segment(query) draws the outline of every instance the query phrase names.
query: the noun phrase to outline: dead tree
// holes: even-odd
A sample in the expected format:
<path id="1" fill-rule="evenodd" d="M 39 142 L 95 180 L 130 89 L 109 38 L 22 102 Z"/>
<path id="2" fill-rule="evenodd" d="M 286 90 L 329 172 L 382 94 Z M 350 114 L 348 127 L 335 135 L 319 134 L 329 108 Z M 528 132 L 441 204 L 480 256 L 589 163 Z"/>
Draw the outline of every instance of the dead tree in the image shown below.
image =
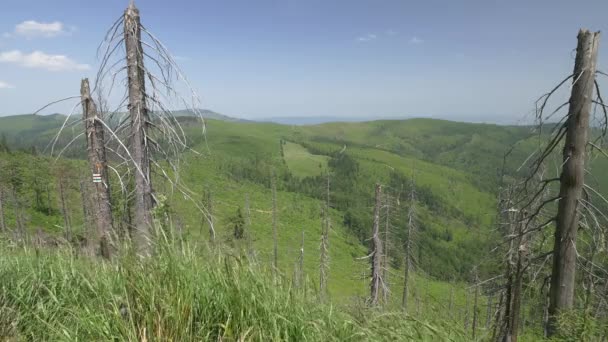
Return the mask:
<path id="1" fill-rule="evenodd" d="M 301 243 L 298 260 L 296 280 L 297 286 L 303 288 L 304 284 L 304 240 L 305 236 L 304 234 L 304 230 L 302 230 L 302 236 Z"/>
<path id="2" fill-rule="evenodd" d="M 72 235 L 71 220 L 70 215 L 68 209 L 66 193 L 67 189 L 66 188 L 66 177 L 64 173 L 65 169 L 61 166 L 58 175 L 58 185 L 60 205 L 61 210 L 64 221 L 64 230 L 65 238 L 68 242 L 72 240 Z"/>
<path id="3" fill-rule="evenodd" d="M 492 320 L 493 314 L 493 307 L 494 303 L 493 302 L 494 294 L 492 291 L 488 296 L 486 304 L 487 304 L 486 310 L 485 329 L 489 329 Z"/>
<path id="4" fill-rule="evenodd" d="M 404 272 L 404 282 L 402 300 L 402 308 L 406 313 L 408 309 L 408 299 L 409 279 L 410 269 L 412 266 L 412 258 L 413 254 L 414 240 L 416 233 L 416 221 L 415 214 L 416 197 L 415 184 L 413 178 L 412 179 L 409 196 L 409 207 L 407 217 L 407 238 L 405 243 Z M 452 302 L 450 298 L 450 307 Z"/>
<path id="5" fill-rule="evenodd" d="M 214 205 L 213 195 L 211 189 L 207 188 L 204 192 L 203 197 L 203 206 L 206 210 L 206 212 L 201 213 L 201 229 L 208 225 L 209 240 L 211 244 L 215 244 L 215 235 L 214 222 L 215 224 L 214 215 Z"/>
<path id="6" fill-rule="evenodd" d="M 385 197 L 385 206 L 386 212 L 384 236 L 384 242 L 383 265 L 382 278 L 384 286 L 382 288 L 383 298 L 384 304 L 388 303 L 389 293 L 388 279 L 389 277 L 389 241 L 390 233 L 389 235 L 390 225 L 390 197 L 387 190 Z"/>
<path id="7" fill-rule="evenodd" d="M 576 264 L 576 238 L 579 225 L 579 217 L 578 210 L 584 183 L 584 179 L 586 150 L 588 143 L 589 120 L 595 80 L 597 54 L 600 36 L 599 32 L 593 33 L 587 30 L 581 30 L 578 35 L 578 43 L 574 71 L 574 76 L 566 125 L 565 143 L 563 149 L 563 162 L 560 180 L 559 202 L 554 239 L 553 258 L 553 263 L 551 276 L 548 335 L 553 336 L 557 331 L 557 315 L 562 311 L 572 308 L 574 299 Z"/>
<path id="8" fill-rule="evenodd" d="M 330 175 L 328 171 L 326 178 L 326 200 L 324 205 L 321 209 L 321 216 L 322 222 L 321 233 L 320 256 L 320 290 L 321 300 L 324 300 L 327 293 L 327 283 L 329 274 L 329 233 L 331 228 L 330 207 Z"/>
<path id="9" fill-rule="evenodd" d="M 475 339 L 476 337 L 477 328 L 478 316 L 478 308 L 479 286 L 479 278 L 477 269 L 475 266 L 474 271 L 474 293 L 473 310 L 472 331 L 472 338 Z"/>
<path id="10" fill-rule="evenodd" d="M 83 230 L 88 237 L 86 242 L 89 244 L 91 243 L 90 239 L 91 233 L 90 229 L 92 224 L 91 223 L 91 216 L 89 210 L 91 204 L 88 200 L 89 196 L 89 189 L 86 185 L 84 179 L 81 178 L 79 182 L 80 197 L 82 202 L 83 226 Z"/>
<path id="11" fill-rule="evenodd" d="M 382 283 L 381 269 L 382 267 L 382 243 L 380 235 L 380 218 L 381 198 L 382 192 L 380 183 L 375 185 L 375 201 L 373 217 L 372 235 L 370 248 L 371 266 L 370 300 L 369 298 L 370 306 L 375 306 L 378 304 Z"/>
<path id="12" fill-rule="evenodd" d="M 323 302 L 327 294 L 327 281 L 329 265 L 329 242 L 328 209 L 325 207 L 321 207 L 321 232 L 320 255 L 320 262 L 319 266 L 320 268 L 319 285 L 320 297 Z"/>
<path id="13" fill-rule="evenodd" d="M 278 271 L 278 232 L 277 203 L 276 180 L 276 176 L 274 170 L 271 177 L 272 203 L 272 219 L 273 241 L 273 273 L 276 278 Z"/>
<path id="14" fill-rule="evenodd" d="M 4 205 L 4 192 L 2 188 L 0 186 L 0 229 L 2 233 L 6 233 L 7 232 L 7 228 L 5 216 Z"/>
<path id="15" fill-rule="evenodd" d="M 133 236 L 137 253 L 141 256 L 149 256 L 151 252 L 151 236 L 153 221 L 151 211 L 155 204 L 153 197 L 152 181 L 150 175 L 150 156 L 148 134 L 147 134 L 150 121 L 146 100 L 145 83 L 145 70 L 143 58 L 143 50 L 141 40 L 141 28 L 139 11 L 132 2 L 124 13 L 124 40 L 126 51 L 128 82 L 128 90 L 130 125 L 130 153 L 134 161 L 136 171 L 134 176 L 135 180 L 135 199 L 134 204 L 135 220 Z"/>
<path id="16" fill-rule="evenodd" d="M 245 217 L 246 223 L 249 227 L 251 224 L 251 219 L 250 204 L 249 193 L 245 194 Z"/>
<path id="17" fill-rule="evenodd" d="M 92 174 L 92 179 L 94 191 L 90 195 L 90 200 L 84 202 L 92 205 L 91 213 L 95 228 L 92 241 L 92 246 L 99 246 L 101 256 L 106 259 L 111 258 L 111 237 L 113 230 L 113 222 L 110 193 L 110 186 L 105 145 L 105 139 L 104 126 L 98 118 L 99 114 L 90 93 L 89 81 L 86 78 L 81 81 L 81 99 L 83 110 L 83 117 L 86 135 L 89 167 Z"/>

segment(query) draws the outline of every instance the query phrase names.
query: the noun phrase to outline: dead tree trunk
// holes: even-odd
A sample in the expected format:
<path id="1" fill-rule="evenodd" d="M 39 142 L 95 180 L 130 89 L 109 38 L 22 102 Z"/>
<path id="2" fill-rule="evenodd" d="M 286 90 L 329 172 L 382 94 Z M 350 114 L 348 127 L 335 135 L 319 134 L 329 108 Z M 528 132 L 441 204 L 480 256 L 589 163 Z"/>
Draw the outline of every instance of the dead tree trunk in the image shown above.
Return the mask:
<path id="1" fill-rule="evenodd" d="M 448 311 L 450 315 L 452 314 L 454 298 L 454 286 L 453 282 L 450 282 L 450 291 L 449 296 Z"/>
<path id="2" fill-rule="evenodd" d="M 324 300 L 327 294 L 327 283 L 329 258 L 328 247 L 329 242 L 328 237 L 329 228 L 328 227 L 328 217 L 327 208 L 321 207 L 322 214 L 321 229 L 320 259 L 320 271 L 319 284 L 320 296 L 322 301 Z"/>
<path id="3" fill-rule="evenodd" d="M 511 342 L 517 342 L 518 338 L 522 295 L 522 290 L 524 271 L 524 261 L 527 251 L 527 238 L 524 234 L 523 229 L 523 223 L 517 222 L 517 237 L 517 258 L 515 268 L 515 272 L 512 277 L 513 279 L 512 284 L 509 323 L 508 335 Z M 527 213 L 523 213 L 523 217 L 527 217 Z"/>
<path id="4" fill-rule="evenodd" d="M 134 205 L 135 217 L 133 236 L 137 253 L 141 256 L 149 256 L 151 252 L 151 234 L 153 221 L 151 211 L 154 205 L 152 184 L 150 174 L 150 159 L 147 134 L 149 122 L 149 115 L 146 103 L 144 66 L 139 10 L 131 3 L 124 13 L 124 36 L 126 52 L 128 79 L 129 105 L 131 132 L 130 151 L 135 167 L 135 201 Z"/>
<path id="5" fill-rule="evenodd" d="M 60 202 L 62 214 L 64 221 L 65 237 L 67 241 L 71 241 L 72 236 L 71 235 L 71 221 L 69 216 L 69 212 L 67 208 L 67 201 L 65 191 L 66 193 L 65 184 L 65 180 L 61 174 L 59 177 L 59 192 Z"/>
<path id="6" fill-rule="evenodd" d="M 49 188 L 48 182 L 46 186 L 47 200 L 47 212 L 48 216 L 51 216 L 52 212 L 52 204 L 50 186 Z"/>
<path id="7" fill-rule="evenodd" d="M 408 212 L 407 235 L 407 239 L 405 245 L 404 272 L 404 283 L 402 299 L 402 309 L 407 313 L 408 305 L 408 297 L 409 277 L 410 269 L 412 264 L 413 242 L 414 237 L 416 228 L 415 217 L 415 206 L 416 198 L 415 185 L 412 179 L 412 182 L 409 197 L 410 202 Z M 451 299 L 450 301 L 450 307 L 451 305 Z"/>
<path id="8" fill-rule="evenodd" d="M 209 228 L 208 230 L 209 236 L 209 240 L 213 245 L 215 242 L 214 214 L 213 195 L 210 188 L 205 190 L 203 197 L 203 205 L 208 214 L 202 213 L 201 218 L 201 226 L 202 230 L 208 223 Z"/>
<path id="9" fill-rule="evenodd" d="M 327 173 L 326 182 L 326 199 L 325 206 L 321 208 L 322 214 L 321 240 L 320 251 L 320 286 L 321 300 L 323 301 L 327 294 L 327 287 L 329 267 L 329 232 L 331 227 L 330 212 L 330 178 L 329 173 Z"/>
<path id="10" fill-rule="evenodd" d="M 304 240 L 305 236 L 304 234 L 304 230 L 302 230 L 302 237 L 300 249 L 299 253 L 298 264 L 297 284 L 298 286 L 303 288 L 304 280 Z"/>
<path id="11" fill-rule="evenodd" d="M 250 226 L 251 224 L 251 218 L 250 207 L 250 203 L 249 194 L 245 194 L 245 215 L 246 215 L 245 219 L 247 226 Z"/>
<path id="12" fill-rule="evenodd" d="M 389 293 L 388 281 L 389 275 L 389 241 L 390 219 L 390 197 L 387 191 L 385 195 L 386 219 L 385 223 L 384 240 L 383 246 L 384 248 L 383 259 L 382 278 L 384 285 L 382 291 L 384 304 L 388 303 Z"/>
<path id="13" fill-rule="evenodd" d="M 465 297 L 465 306 L 463 310 L 464 310 L 464 329 L 465 333 L 468 329 L 469 327 L 469 290 L 467 289 L 466 288 L 464 293 Z"/>
<path id="14" fill-rule="evenodd" d="M 85 184 L 85 180 L 81 178 L 79 182 L 79 187 L 81 198 L 82 203 L 83 223 L 83 232 L 85 233 L 87 244 L 90 250 L 91 244 L 95 242 L 90 239 L 93 235 L 92 227 L 92 220 L 91 215 L 89 211 L 91 204 L 89 200 L 89 188 Z"/>
<path id="15" fill-rule="evenodd" d="M 89 167 L 92 173 L 94 192 L 90 194 L 90 200 L 87 201 L 83 198 L 84 203 L 92 205 L 92 217 L 95 226 L 92 246 L 99 246 L 102 257 L 108 260 L 111 256 L 111 235 L 113 231 L 113 222 L 110 193 L 110 187 L 105 146 L 104 127 L 99 118 L 96 106 L 91 97 L 89 83 L 88 79 L 84 78 L 81 83 L 81 99 L 83 110 L 83 119 L 85 127 L 87 146 Z"/>
<path id="16" fill-rule="evenodd" d="M 6 221 L 5 217 L 4 206 L 4 192 L 0 187 L 0 231 L 1 229 L 2 233 L 6 233 L 7 231 Z"/>
<path id="17" fill-rule="evenodd" d="M 474 279 L 474 297 L 473 310 L 472 331 L 472 338 L 475 339 L 476 337 L 478 317 L 478 305 L 479 289 L 478 282 L 479 284 L 479 279 L 478 275 L 477 268 L 475 268 L 474 273 L 475 274 Z"/>
<path id="18" fill-rule="evenodd" d="M 578 36 L 578 43 L 574 71 L 574 77 L 566 125 L 567 129 L 563 153 L 563 160 L 562 171 L 560 179 L 560 188 L 558 209 L 554 239 L 553 263 L 551 278 L 548 335 L 553 336 L 557 331 L 556 319 L 560 311 L 572 308 L 574 298 L 576 263 L 576 239 L 579 223 L 578 204 L 584 185 L 585 152 L 588 142 L 589 119 L 594 87 L 597 54 L 600 36 L 599 32 L 593 33 L 586 30 L 580 30 Z"/>
<path id="19" fill-rule="evenodd" d="M 489 329 L 492 320 L 493 312 L 493 303 L 494 295 L 495 294 L 491 293 L 488 295 L 487 302 L 487 307 L 485 325 L 485 330 Z"/>
<path id="20" fill-rule="evenodd" d="M 277 204 L 276 181 L 276 176 L 273 171 L 271 180 L 272 196 L 272 218 L 273 240 L 273 273 L 276 278 L 278 271 L 278 239 Z"/>
<path id="21" fill-rule="evenodd" d="M 380 222 L 381 192 L 381 185 L 376 183 L 375 190 L 375 203 L 373 217 L 373 221 L 371 245 L 370 255 L 371 259 L 371 273 L 370 296 L 370 305 L 375 307 L 378 303 L 382 285 L 383 287 L 381 274 L 382 260 L 382 243 L 379 230 Z"/>

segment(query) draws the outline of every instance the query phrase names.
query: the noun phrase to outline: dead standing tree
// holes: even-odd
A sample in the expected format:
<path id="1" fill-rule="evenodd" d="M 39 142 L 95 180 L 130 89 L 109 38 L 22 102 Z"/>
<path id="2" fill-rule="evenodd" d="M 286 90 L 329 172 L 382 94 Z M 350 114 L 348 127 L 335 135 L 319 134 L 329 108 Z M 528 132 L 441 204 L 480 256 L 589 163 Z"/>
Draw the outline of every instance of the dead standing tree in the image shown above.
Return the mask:
<path id="1" fill-rule="evenodd" d="M 89 195 L 90 199 L 88 202 L 93 208 L 87 213 L 91 213 L 95 228 L 93 241 L 91 245 L 100 247 L 100 255 L 108 260 L 111 256 L 111 235 L 113 231 L 113 221 L 110 196 L 110 187 L 105 146 L 104 128 L 102 123 L 98 120 L 98 114 L 96 106 L 91 97 L 89 83 L 88 79 L 83 79 L 81 83 L 81 101 L 83 109 L 83 118 L 85 127 L 87 146 L 89 167 L 92 173 L 94 186 L 94 191 Z"/>
<path id="2" fill-rule="evenodd" d="M 595 83 L 596 63 L 600 32 L 593 33 L 586 30 L 580 30 L 578 37 L 578 43 L 574 71 L 574 78 L 565 128 L 565 141 L 563 149 L 563 162 L 560 184 L 559 201 L 554 240 L 553 257 L 553 264 L 551 277 L 548 336 L 556 334 L 556 316 L 561 311 L 572 308 L 574 299 L 576 264 L 576 239 L 579 226 L 579 203 L 583 191 L 584 181 L 586 151 L 589 140 L 589 120 Z"/>
<path id="3" fill-rule="evenodd" d="M 321 217 L 322 221 L 321 230 L 320 259 L 320 292 L 321 300 L 324 300 L 327 293 L 327 284 L 329 273 L 329 234 L 331 227 L 330 204 L 330 175 L 328 171 L 326 178 L 326 188 L 325 186 L 326 198 L 325 205 L 321 207 Z"/>
<path id="4" fill-rule="evenodd" d="M 375 185 L 375 201 L 373 217 L 372 235 L 370 252 L 369 254 L 371 258 L 371 272 L 370 295 L 369 303 L 371 306 L 375 306 L 379 303 L 381 289 L 383 282 L 381 273 L 382 263 L 382 243 L 380 235 L 380 218 L 381 198 L 382 192 L 380 183 Z"/>
<path id="5" fill-rule="evenodd" d="M 123 14 L 109 29 L 98 50 L 101 60 L 92 91 L 97 96 L 100 115 L 96 121 L 102 124 L 108 134 L 105 145 L 107 150 L 121 162 L 108 166 L 120 182 L 125 212 L 137 254 L 148 257 L 152 251 L 151 241 L 153 224 L 152 212 L 156 201 L 154 195 L 151 176 L 152 170 L 161 177 L 191 203 L 211 222 L 210 214 L 194 198 L 201 198 L 183 183 L 180 176 L 180 156 L 185 151 L 198 152 L 189 148 L 186 133 L 169 106 L 184 106 L 200 121 L 203 135 L 206 129 L 200 107 L 200 98 L 192 88 L 166 47 L 141 24 L 139 12 L 132 2 Z M 55 146 L 65 128 L 81 124 L 82 120 L 70 120 L 74 110 L 80 105 L 80 100 L 67 117 L 50 145 L 52 155 Z M 115 97 L 115 84 L 123 82 L 128 91 L 121 92 L 116 107 L 110 110 L 107 100 Z M 44 106 L 39 111 L 59 102 L 82 97 L 74 96 Z M 190 93 L 186 98 L 180 95 L 183 85 Z M 78 138 L 76 137 L 66 145 L 62 152 Z M 144 65 L 144 58 L 148 61 L 148 65 Z M 164 164 L 158 164 L 161 157 Z"/>
<path id="6" fill-rule="evenodd" d="M 577 259 L 585 259 L 580 253 L 584 248 L 577 250 L 577 235 L 579 228 L 602 230 L 597 217 L 606 217 L 602 210 L 589 201 L 600 198 L 604 203 L 608 202 L 603 196 L 585 182 L 585 173 L 591 174 L 587 162 L 594 149 L 607 156 L 595 143 L 606 136 L 608 125 L 608 112 L 600 94 L 595 75 L 604 73 L 595 70 L 599 40 L 599 34 L 580 29 L 578 36 L 578 41 L 574 72 L 537 101 L 536 115 L 538 122 L 539 149 L 524 161 L 520 169 L 528 163 L 531 170 L 523 182 L 517 185 L 517 190 L 514 194 L 514 207 L 522 213 L 515 221 L 507 241 L 513 245 L 513 241 L 526 248 L 531 248 L 540 253 L 535 255 L 534 251 L 526 251 L 526 263 L 511 262 L 513 271 L 511 289 L 519 297 L 520 278 L 526 270 L 530 276 L 530 282 L 534 282 L 552 257 L 549 293 L 545 327 L 546 335 L 553 336 L 557 333 L 557 319 L 560 313 L 574 308 L 574 298 L 576 283 Z M 559 106 L 549 115 L 544 115 L 549 100 L 556 91 L 572 77 L 572 86 L 569 101 Z M 543 123 L 568 105 L 568 111 L 546 135 L 542 133 Z M 517 329 L 518 307 L 513 307 L 513 302 L 507 298 L 502 303 L 512 310 L 503 318 L 513 328 Z M 598 129 L 590 129 L 592 103 L 602 110 L 603 118 L 598 120 Z M 543 229 L 555 221 L 556 222 L 552 249 L 545 248 L 545 241 L 550 241 Z M 552 178 L 543 177 L 547 162 L 553 162 L 560 176 Z M 552 182 L 559 182 L 559 194 L 546 198 L 547 192 L 552 192 Z M 512 248 L 511 255 L 520 260 L 524 258 Z M 561 158 L 555 153 L 563 146 Z M 593 140 L 589 136 L 600 133 Z M 597 100 L 593 100 L 595 88 Z M 590 272 L 582 264 L 584 272 Z"/>
<path id="7" fill-rule="evenodd" d="M 385 195 L 385 223 L 383 249 L 383 267 L 382 278 L 384 283 L 383 292 L 382 290 L 383 297 L 383 301 L 386 305 L 388 303 L 390 290 L 388 285 L 389 273 L 389 269 L 390 267 L 389 262 L 389 258 L 390 220 L 390 214 L 391 198 L 389 195 L 388 190 Z"/>
<path id="8" fill-rule="evenodd" d="M 0 230 L 3 234 L 7 232 L 7 228 L 5 216 L 4 207 L 4 192 L 1 184 L 0 187 Z"/>
<path id="9" fill-rule="evenodd" d="M 324 301 L 327 294 L 327 282 L 329 267 L 329 222 L 328 217 L 327 208 L 321 207 L 321 232 L 320 255 L 320 262 L 319 266 L 320 270 L 319 281 L 319 289 L 321 301 Z"/>
<path id="10" fill-rule="evenodd" d="M 407 312 L 408 308 L 409 275 L 413 264 L 413 248 L 417 229 L 416 224 L 416 211 L 415 213 L 416 198 L 415 183 L 413 177 L 412 179 L 409 196 L 409 207 L 407 217 L 407 237 L 405 245 L 404 269 L 404 282 L 402 298 L 402 307 L 403 311 Z M 452 302 L 450 298 L 450 307 Z"/>
<path id="11" fill-rule="evenodd" d="M 139 254 L 145 256 L 150 254 L 151 242 L 151 233 L 153 221 L 151 211 L 154 206 L 153 192 L 150 174 L 150 156 L 148 134 L 148 127 L 151 123 L 146 102 L 145 81 L 145 70 L 143 58 L 143 50 L 141 40 L 141 27 L 139 11 L 132 2 L 124 14 L 124 39 L 126 51 L 128 82 L 130 127 L 131 131 L 130 142 L 130 151 L 137 170 L 134 175 L 135 181 L 135 201 L 134 205 L 135 217 L 133 236 L 136 248 Z"/>
<path id="12" fill-rule="evenodd" d="M 272 220 L 273 242 L 273 262 L 272 267 L 273 275 L 275 280 L 277 279 L 278 271 L 278 230 L 277 203 L 276 180 L 276 176 L 273 170 L 271 177 L 272 204 Z"/>

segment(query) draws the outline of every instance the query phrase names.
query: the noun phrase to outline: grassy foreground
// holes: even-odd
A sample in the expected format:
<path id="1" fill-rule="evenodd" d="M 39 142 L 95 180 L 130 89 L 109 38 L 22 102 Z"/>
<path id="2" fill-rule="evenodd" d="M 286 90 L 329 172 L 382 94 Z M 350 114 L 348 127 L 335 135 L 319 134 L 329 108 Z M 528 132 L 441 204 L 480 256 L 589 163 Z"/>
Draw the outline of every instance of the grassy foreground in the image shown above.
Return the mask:
<path id="1" fill-rule="evenodd" d="M 336 308 L 320 303 L 316 295 L 310 291 L 292 288 L 290 281 L 282 279 L 275 281 L 263 267 L 237 256 L 225 256 L 207 251 L 174 247 L 163 244 L 152 259 L 139 262 L 126 253 L 109 262 L 96 261 L 64 251 L 15 249 L 4 246 L 0 263 L 0 340 L 103 341 L 378 341 L 417 340 L 428 341 L 465 340 L 458 328 L 448 324 L 423 322 L 400 313 L 381 313 L 360 307 Z"/>

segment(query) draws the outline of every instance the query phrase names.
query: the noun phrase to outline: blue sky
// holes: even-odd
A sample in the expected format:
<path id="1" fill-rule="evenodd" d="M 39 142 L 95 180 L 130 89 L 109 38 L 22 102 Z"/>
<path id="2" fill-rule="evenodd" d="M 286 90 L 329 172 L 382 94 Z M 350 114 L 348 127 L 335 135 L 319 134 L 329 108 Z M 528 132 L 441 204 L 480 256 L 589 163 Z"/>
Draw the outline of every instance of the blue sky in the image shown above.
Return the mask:
<path id="1" fill-rule="evenodd" d="M 608 1 L 506 0 L 437 1 L 371 0 L 180 0 L 164 1 L 138 0 L 135 4 L 140 8 L 143 24 L 158 36 L 177 58 L 181 67 L 202 99 L 202 107 L 235 117 L 256 118 L 291 116 L 325 116 L 355 118 L 426 116 L 457 120 L 496 122 L 513 122 L 531 110 L 535 99 L 571 72 L 578 27 L 607 31 Z M 81 77 L 94 78 L 98 62 L 96 50 L 106 31 L 129 3 L 125 0 L 3 0 L 0 6 L 0 116 L 31 112 L 51 101 L 77 94 Z M 608 41 L 600 47 L 599 69 L 608 63 Z M 50 111 L 69 111 L 68 104 L 54 107 Z"/>

